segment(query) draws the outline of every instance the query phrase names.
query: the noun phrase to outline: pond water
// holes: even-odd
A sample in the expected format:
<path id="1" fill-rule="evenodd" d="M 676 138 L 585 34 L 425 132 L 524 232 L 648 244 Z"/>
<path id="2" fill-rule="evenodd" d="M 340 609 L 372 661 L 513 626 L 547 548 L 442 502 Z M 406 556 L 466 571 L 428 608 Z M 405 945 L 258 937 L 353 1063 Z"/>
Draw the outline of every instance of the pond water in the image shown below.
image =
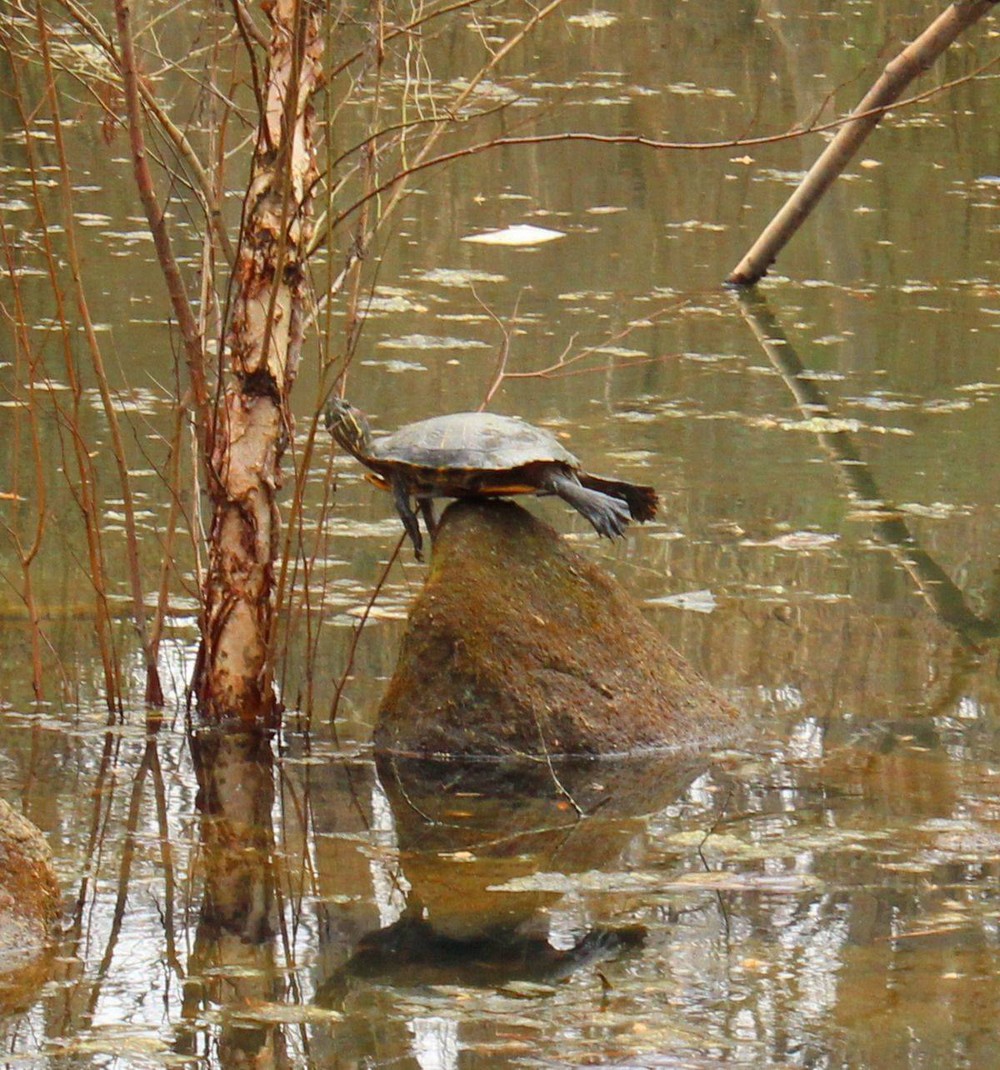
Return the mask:
<path id="1" fill-rule="evenodd" d="M 500 147 L 426 174 L 370 254 L 363 336 L 350 368 L 349 394 L 381 428 L 482 402 L 506 347 L 506 375 L 490 406 L 552 428 L 589 468 L 656 485 L 663 513 L 612 546 L 557 500 L 528 504 L 621 582 L 667 639 L 742 710 L 751 734 L 737 746 L 682 761 L 595 764 L 561 771 L 586 813 L 580 817 L 548 778 L 494 770 L 377 768 L 369 747 L 373 718 L 424 568 L 397 547 L 399 519 L 354 463 L 316 440 L 282 622 L 284 729 L 272 740 L 187 736 L 183 694 L 197 647 L 193 543 L 176 543 L 161 664 L 172 695 L 161 723 L 142 709 L 141 663 L 128 613 L 120 497 L 99 398 L 86 378 L 81 423 L 96 467 L 117 625 L 110 637 L 127 683 L 124 709 L 108 719 L 75 482 L 72 449 L 55 414 L 66 387 L 51 289 L 41 272 L 21 116 L 2 95 L 3 241 L 15 251 L 38 383 L 46 526 L 31 577 L 43 613 L 42 696 L 35 698 L 17 538 L 29 546 L 39 494 L 12 331 L 4 326 L 0 570 L 0 792 L 46 832 L 65 894 L 65 932 L 40 976 L 5 1000 L 0 1017 L 4 1067 L 552 1067 L 989 1067 L 1000 1063 L 1000 684 L 1000 470 L 1000 76 L 993 70 L 892 114 L 793 241 L 755 299 L 741 300 L 719 286 L 825 143 L 822 135 L 697 153 L 571 141 Z M 575 130 L 700 142 L 784 131 L 853 105 L 889 58 L 932 19 L 941 5 L 885 0 L 851 2 L 567 2 L 476 91 L 476 103 L 507 103 L 484 136 Z M 105 144 L 90 98 L 61 83 L 88 297 L 125 422 L 150 601 L 159 587 L 169 509 L 161 484 L 176 371 L 164 289 L 139 222 L 123 134 Z M 523 11 L 497 4 L 443 21 L 408 75 L 443 99 L 513 32 Z M 344 350 L 346 298 L 328 308 L 295 388 L 299 431 L 307 427 L 325 386 L 318 368 Z M 996 18 L 972 30 L 917 87 L 957 80 L 992 57 Z M 160 56 L 187 56 L 198 13 L 163 21 Z M 526 225 L 561 233 L 542 244 L 481 244 L 473 235 Z M 41 173 L 54 166 L 50 123 L 35 120 Z M 362 120 L 346 107 L 342 145 L 357 144 Z M 171 101 L 192 122 L 188 86 Z M 180 525 L 195 525 L 185 493 Z"/>

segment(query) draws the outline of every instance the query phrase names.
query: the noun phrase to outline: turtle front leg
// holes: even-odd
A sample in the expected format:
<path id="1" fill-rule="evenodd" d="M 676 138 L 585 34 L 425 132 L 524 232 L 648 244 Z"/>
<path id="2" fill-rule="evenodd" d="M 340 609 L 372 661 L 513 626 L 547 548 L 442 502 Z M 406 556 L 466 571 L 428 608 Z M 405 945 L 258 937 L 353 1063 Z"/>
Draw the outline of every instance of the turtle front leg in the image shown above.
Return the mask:
<path id="1" fill-rule="evenodd" d="M 405 529 L 410 538 L 414 548 L 415 557 L 419 561 L 423 561 L 422 550 L 423 542 L 417 518 L 411 504 L 409 489 L 406 481 L 395 475 L 392 480 L 392 493 L 394 502 Z"/>
<path id="2" fill-rule="evenodd" d="M 437 532 L 437 522 L 434 510 L 433 499 L 429 497 L 420 497 L 418 501 L 421 514 L 424 520 L 425 527 L 433 545 L 436 538 Z"/>

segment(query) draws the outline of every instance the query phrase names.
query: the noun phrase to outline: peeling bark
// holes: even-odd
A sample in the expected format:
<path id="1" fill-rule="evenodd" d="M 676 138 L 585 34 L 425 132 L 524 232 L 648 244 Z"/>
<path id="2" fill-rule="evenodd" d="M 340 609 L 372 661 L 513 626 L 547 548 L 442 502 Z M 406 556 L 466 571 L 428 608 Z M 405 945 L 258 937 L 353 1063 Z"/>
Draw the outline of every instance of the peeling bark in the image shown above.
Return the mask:
<path id="1" fill-rule="evenodd" d="M 273 0 L 262 5 L 271 23 L 265 105 L 260 121 L 251 177 L 244 203 L 243 226 L 234 277 L 234 299 L 226 340 L 232 379 L 219 399 L 210 436 L 213 512 L 205 590 L 203 632 L 194 684 L 200 716 L 208 720 L 239 719 L 248 723 L 272 723 L 277 713 L 268 654 L 273 622 L 275 565 L 279 549 L 279 517 L 276 500 L 281 484 L 281 460 L 293 428 L 289 400 L 301 356 L 307 296 L 306 260 L 312 235 L 312 193 L 318 174 L 310 100 L 320 83 L 323 45 L 317 4 L 310 0 Z"/>

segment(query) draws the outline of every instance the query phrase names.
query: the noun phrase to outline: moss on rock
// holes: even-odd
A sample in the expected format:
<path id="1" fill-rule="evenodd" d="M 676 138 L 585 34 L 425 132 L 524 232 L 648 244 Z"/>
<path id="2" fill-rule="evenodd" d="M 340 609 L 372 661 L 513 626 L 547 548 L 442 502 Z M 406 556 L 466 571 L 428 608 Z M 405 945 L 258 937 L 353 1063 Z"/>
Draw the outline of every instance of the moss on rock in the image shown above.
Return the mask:
<path id="1" fill-rule="evenodd" d="M 29 1005 L 39 986 L 47 979 L 50 965 L 42 956 L 60 914 L 60 894 L 52 867 L 49 848 L 40 830 L 0 799 L 0 1014 L 12 1013 Z"/>
<path id="2" fill-rule="evenodd" d="M 740 727 L 738 712 L 665 643 L 612 578 L 569 548 L 557 533 L 514 503 L 469 500 L 452 505 L 443 515 L 428 579 L 411 612 L 395 672 L 379 712 L 374 741 L 378 750 L 421 755 L 609 755 L 714 744 L 737 735 Z"/>

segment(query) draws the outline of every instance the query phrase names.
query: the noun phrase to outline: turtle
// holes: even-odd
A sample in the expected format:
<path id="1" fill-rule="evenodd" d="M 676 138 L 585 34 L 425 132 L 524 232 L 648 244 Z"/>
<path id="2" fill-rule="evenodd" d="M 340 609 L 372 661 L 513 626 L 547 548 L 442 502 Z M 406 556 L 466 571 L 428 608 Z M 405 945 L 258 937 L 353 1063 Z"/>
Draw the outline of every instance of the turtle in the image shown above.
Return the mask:
<path id="1" fill-rule="evenodd" d="M 610 538 L 622 537 L 630 520 L 649 521 L 656 513 L 658 497 L 654 488 L 585 473 L 579 461 L 552 434 L 517 417 L 484 412 L 459 412 L 410 423 L 387 435 L 374 437 L 365 414 L 345 400 L 334 396 L 325 409 L 325 423 L 334 440 L 370 470 L 369 481 L 390 492 L 418 560 L 422 560 L 422 536 L 412 502 L 415 498 L 432 540 L 436 531 L 432 500 L 436 497 L 465 498 L 506 496 L 518 494 L 557 494 L 579 512 L 600 535 Z"/>

